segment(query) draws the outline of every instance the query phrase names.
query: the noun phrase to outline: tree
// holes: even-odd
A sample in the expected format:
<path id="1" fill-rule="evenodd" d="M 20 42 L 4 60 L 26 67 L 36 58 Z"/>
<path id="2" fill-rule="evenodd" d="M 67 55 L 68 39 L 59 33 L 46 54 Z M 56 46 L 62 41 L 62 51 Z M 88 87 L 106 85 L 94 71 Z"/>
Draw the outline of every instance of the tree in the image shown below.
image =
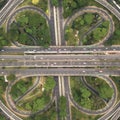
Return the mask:
<path id="1" fill-rule="evenodd" d="M 63 0 L 62 4 L 64 9 L 64 13 L 63 14 L 64 18 L 66 18 L 71 15 L 72 15 L 75 10 L 80 9 L 80 8 L 88 5 L 88 0 Z"/>
<path id="2" fill-rule="evenodd" d="M 6 120 L 4 116 L 0 114 L 0 120 Z"/>
<path id="3" fill-rule="evenodd" d="M 54 77 L 47 77 L 47 78 L 44 85 L 45 90 L 48 91 L 52 90 L 55 86 L 56 83 L 55 82 L 53 78 Z"/>
<path id="4" fill-rule="evenodd" d="M 11 41 L 17 41 L 19 36 L 19 33 L 17 29 L 10 29 L 7 33 L 7 39 Z"/>
<path id="5" fill-rule="evenodd" d="M 52 5 L 57 7 L 59 4 L 58 0 L 51 0 Z"/>
<path id="6" fill-rule="evenodd" d="M 32 3 L 36 5 L 37 4 L 39 3 L 39 0 L 32 0 Z"/>
<path id="7" fill-rule="evenodd" d="M 89 98 L 91 94 L 86 88 L 82 88 L 80 89 L 82 93 L 82 97 L 85 98 Z"/>
<path id="8" fill-rule="evenodd" d="M 11 74 L 7 76 L 7 79 L 11 81 L 14 81 L 16 78 L 15 74 Z"/>
<path id="9" fill-rule="evenodd" d="M 0 28 L 0 40 L 1 44 L 0 42 L 0 48 L 4 47 L 2 46 L 6 46 L 10 45 L 10 43 L 7 39 L 8 36 L 7 35 L 4 31 L 3 28 Z"/>
<path id="10" fill-rule="evenodd" d="M 27 104 L 26 102 L 25 107 L 27 110 L 31 110 L 32 108 L 28 102 Z"/>
<path id="11" fill-rule="evenodd" d="M 88 13 L 84 15 L 84 19 L 89 26 L 93 21 L 94 17 L 94 15 L 92 13 Z"/>
<path id="12" fill-rule="evenodd" d="M 65 97 L 63 96 L 61 96 L 59 100 L 60 113 L 61 120 L 62 119 L 66 117 L 66 108 L 65 110 L 66 106 L 66 102 L 67 102 Z"/>

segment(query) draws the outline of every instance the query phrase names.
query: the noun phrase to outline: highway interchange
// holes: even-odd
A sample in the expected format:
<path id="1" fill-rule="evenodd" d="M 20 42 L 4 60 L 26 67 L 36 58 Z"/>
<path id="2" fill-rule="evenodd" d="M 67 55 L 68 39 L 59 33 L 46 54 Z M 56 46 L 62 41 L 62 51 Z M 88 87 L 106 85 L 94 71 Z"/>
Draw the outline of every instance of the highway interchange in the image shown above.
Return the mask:
<path id="1" fill-rule="evenodd" d="M 32 6 L 28 6 L 17 8 L 24 0 L 9 0 L 7 4 L 3 8 L 0 12 L 0 26 L 5 22 L 7 17 L 10 16 L 7 21 L 6 30 L 9 30 L 10 25 L 13 21 L 16 14 L 24 10 L 32 10 L 36 11 L 44 17 L 45 17 L 51 27 L 52 45 L 54 46 L 45 49 L 45 48 L 37 46 L 36 47 L 28 46 L 23 45 L 19 47 L 18 46 L 14 47 L 5 47 L 1 49 L 0 54 L 0 68 L 1 66 L 0 73 L 2 75 L 8 75 L 12 73 L 17 74 L 18 80 L 22 76 L 26 77 L 29 76 L 59 76 L 55 77 L 56 85 L 54 94 L 53 98 L 48 106 L 43 110 L 37 112 L 41 112 L 47 111 L 55 99 L 58 113 L 59 111 L 58 101 L 59 97 L 63 95 L 67 98 L 67 105 L 66 109 L 67 111 L 67 115 L 66 120 L 71 120 L 71 111 L 70 109 L 71 105 L 75 106 L 79 110 L 88 114 L 101 114 L 106 113 L 98 120 L 108 120 L 113 114 L 112 120 L 117 120 L 119 117 L 120 101 L 115 105 L 116 100 L 117 96 L 117 92 L 116 87 L 113 82 L 108 76 L 110 75 L 119 76 L 120 74 L 120 46 L 103 47 L 100 42 L 99 45 L 101 46 L 94 46 L 96 45 L 88 46 L 75 46 L 77 47 L 69 46 L 65 46 L 64 35 L 64 29 L 69 20 L 71 21 L 75 16 L 72 18 L 68 18 L 68 20 L 65 24 L 62 14 L 62 5 L 60 0 L 60 7 L 55 7 L 50 4 L 49 8 L 50 10 L 50 15 L 48 16 L 40 9 Z M 112 98 L 106 107 L 97 111 L 93 111 L 85 109 L 80 106 L 76 103 L 72 97 L 71 92 L 70 85 L 70 81 L 68 76 L 95 76 L 100 77 L 107 81 L 110 86 L 111 84 L 114 90 L 114 93 Z M 16 120 L 21 120 L 21 118 L 16 116 L 11 110 L 18 114 L 26 114 L 26 113 L 13 108 L 12 107 L 10 111 L 0 100 L 0 107 L 3 112 L 11 119 Z M 120 12 L 111 5 L 105 0 L 94 0 L 99 3 L 105 7 L 110 11 L 120 20 Z M 104 14 L 108 15 L 109 20 L 111 21 L 111 25 L 109 33 L 106 40 L 108 40 L 111 35 L 114 31 L 114 24 L 112 19 L 107 12 L 102 10 L 102 12 L 105 12 Z M 6 91 L 6 98 L 10 108 L 11 103 L 9 97 L 8 91 L 9 93 L 9 85 Z M 27 69 L 17 69 L 22 66 Z M 95 8 L 99 13 L 100 9 L 99 8 Z M 59 114 L 58 114 L 57 119 L 59 120 Z M 16 53 L 21 54 L 16 56 Z M 9 69 L 13 67 L 15 69 Z M 93 8 L 88 8 L 92 10 Z M 4 67 L 7 69 L 2 69 Z M 27 112 L 30 114 L 32 113 Z"/>

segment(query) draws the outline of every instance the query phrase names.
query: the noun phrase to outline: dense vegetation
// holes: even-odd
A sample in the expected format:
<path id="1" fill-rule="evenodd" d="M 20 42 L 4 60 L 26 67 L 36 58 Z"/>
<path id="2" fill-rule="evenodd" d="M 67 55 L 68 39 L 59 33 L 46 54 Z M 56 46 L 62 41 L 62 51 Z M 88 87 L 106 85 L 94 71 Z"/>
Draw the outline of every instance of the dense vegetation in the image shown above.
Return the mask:
<path id="1" fill-rule="evenodd" d="M 11 81 L 14 81 L 16 79 L 16 75 L 15 74 L 11 74 L 7 76 L 7 79 Z"/>
<path id="2" fill-rule="evenodd" d="M 103 21 L 103 20 L 98 14 L 94 13 L 86 13 L 78 17 L 71 23 L 67 27 L 65 31 L 65 40 L 66 40 L 68 45 L 90 45 L 98 42 L 103 38 L 104 38 L 107 33 L 107 31 L 109 27 L 109 21 Z M 97 29 L 96 27 L 97 25 Z"/>
<path id="3" fill-rule="evenodd" d="M 66 97 L 62 96 L 59 98 L 59 102 L 60 114 L 60 118 L 63 119 L 66 117 Z"/>
<path id="4" fill-rule="evenodd" d="M 102 40 L 106 35 L 108 31 L 109 27 L 109 21 L 104 21 L 102 24 L 89 34 L 88 35 L 84 37 L 83 42 L 84 45 L 88 45 L 96 43 Z"/>
<path id="5" fill-rule="evenodd" d="M 4 31 L 3 28 L 0 28 L 0 48 L 2 48 L 4 46 L 9 46 L 10 45 L 10 41 L 8 40 L 7 35 Z"/>
<path id="6" fill-rule="evenodd" d="M 54 77 L 44 77 L 44 80 L 43 85 L 41 84 L 38 85 L 34 91 L 33 91 L 29 94 L 23 99 L 18 103 L 18 107 L 21 109 L 23 109 L 35 112 L 42 109 L 50 102 L 52 94 L 52 91 L 55 86 L 55 82 L 53 78 Z"/>
<path id="7" fill-rule="evenodd" d="M 6 120 L 5 116 L 0 113 L 0 120 Z"/>
<path id="8" fill-rule="evenodd" d="M 120 0 L 114 0 L 119 4 L 120 4 Z"/>
<path id="9" fill-rule="evenodd" d="M 14 100 L 19 97 L 23 95 L 29 88 L 31 85 L 32 87 L 32 79 L 34 78 L 31 77 L 27 77 L 29 78 L 21 79 L 14 85 L 13 85 L 10 93 L 12 97 Z"/>
<path id="10" fill-rule="evenodd" d="M 95 110 L 105 107 L 105 104 L 101 98 L 94 94 L 89 90 L 88 90 L 81 80 L 80 81 L 80 77 L 71 77 L 70 83 L 71 87 L 72 94 L 74 99 L 80 106 L 93 110 Z"/>
<path id="11" fill-rule="evenodd" d="M 118 100 L 120 100 L 120 76 L 110 76 L 116 85 L 117 86 L 118 94 Z"/>
<path id="12" fill-rule="evenodd" d="M 40 115 L 41 114 L 36 114 L 28 118 L 24 119 L 25 120 L 56 120 L 56 116 L 57 112 L 56 114 L 55 102 L 52 107 L 47 111 Z"/>
<path id="13" fill-rule="evenodd" d="M 101 7 L 101 5 L 100 5 L 96 2 L 93 0 L 63 0 L 63 4 L 62 2 L 63 6 L 63 8 L 64 12 L 63 14 L 64 18 L 67 18 L 69 16 L 70 16 L 80 9 L 86 6 L 96 6 Z"/>
<path id="14" fill-rule="evenodd" d="M 57 7 L 59 4 L 59 0 L 51 0 L 52 5 Z"/>
<path id="15" fill-rule="evenodd" d="M 6 89 L 7 85 L 7 83 L 5 81 L 3 76 L 0 76 L 0 100 L 3 100 L 3 95 Z"/>
<path id="16" fill-rule="evenodd" d="M 40 8 L 44 11 L 46 12 L 48 8 L 48 0 L 26 0 L 21 4 L 24 5 L 32 5 L 36 6 Z"/>
<path id="17" fill-rule="evenodd" d="M 6 4 L 8 0 L 0 0 L 0 9 Z"/>
<path id="18" fill-rule="evenodd" d="M 36 96 L 33 97 L 33 98 L 26 101 L 25 102 L 23 101 L 20 102 L 22 103 L 23 102 L 23 103 L 20 107 L 20 108 L 24 108 L 25 110 L 29 110 L 35 112 L 39 110 L 42 110 L 50 101 L 50 97 L 51 91 L 48 92 L 44 91 L 43 90 L 42 94 L 40 94 Z"/>
<path id="19" fill-rule="evenodd" d="M 110 100 L 113 94 L 113 90 L 108 84 L 107 82 L 106 84 L 106 81 L 100 78 L 94 77 L 85 77 L 88 83 L 99 92 L 100 97 L 106 99 L 108 102 Z"/>
<path id="20" fill-rule="evenodd" d="M 8 39 L 10 40 L 17 41 L 22 44 L 27 45 L 35 45 L 47 47 L 50 45 L 50 33 L 49 29 L 48 24 L 46 21 L 46 19 L 42 17 L 42 16 L 37 13 L 33 12 L 26 11 L 21 13 L 16 17 L 16 21 L 14 21 L 11 25 L 10 30 L 8 32 Z"/>
<path id="21" fill-rule="evenodd" d="M 50 91 L 50 90 L 54 89 L 55 85 L 56 85 L 55 81 L 53 77 L 46 77 L 46 78 L 45 82 L 44 87 L 46 91 Z"/>
<path id="22" fill-rule="evenodd" d="M 63 15 L 65 18 L 72 15 L 74 11 L 75 11 L 79 9 L 80 9 L 80 8 L 88 5 L 88 1 L 90 0 L 63 0 L 63 4 L 62 2 L 64 11 Z"/>
<path id="23" fill-rule="evenodd" d="M 119 30 L 120 26 L 120 22 L 114 15 L 113 18 L 115 25 L 115 30 L 110 39 L 107 41 L 105 43 L 106 47 L 108 44 L 108 46 L 115 45 L 120 45 L 120 28 Z"/>

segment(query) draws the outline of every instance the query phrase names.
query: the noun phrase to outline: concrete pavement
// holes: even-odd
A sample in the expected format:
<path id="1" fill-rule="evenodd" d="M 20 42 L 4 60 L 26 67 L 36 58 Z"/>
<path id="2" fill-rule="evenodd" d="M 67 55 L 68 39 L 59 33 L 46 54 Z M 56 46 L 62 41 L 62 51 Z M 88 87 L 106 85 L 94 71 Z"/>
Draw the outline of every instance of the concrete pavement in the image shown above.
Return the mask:
<path id="1" fill-rule="evenodd" d="M 106 1 L 108 0 L 94 0 L 106 8 L 112 13 L 114 14 L 112 15 L 115 15 L 118 19 L 119 21 L 120 19 L 120 12 L 116 9 L 110 4 Z"/>
<path id="2" fill-rule="evenodd" d="M 107 75 L 119 76 L 120 74 L 120 69 L 118 68 L 113 69 L 115 68 L 47 68 L 49 69 L 43 68 L 37 68 L 29 69 L 25 68 L 27 69 L 0 69 L 0 75 L 4 75 L 15 74 L 18 76 L 24 75 L 25 76 L 60 76 L 58 75 L 63 76 L 86 76 L 101 75 L 105 75 L 109 76 Z"/>

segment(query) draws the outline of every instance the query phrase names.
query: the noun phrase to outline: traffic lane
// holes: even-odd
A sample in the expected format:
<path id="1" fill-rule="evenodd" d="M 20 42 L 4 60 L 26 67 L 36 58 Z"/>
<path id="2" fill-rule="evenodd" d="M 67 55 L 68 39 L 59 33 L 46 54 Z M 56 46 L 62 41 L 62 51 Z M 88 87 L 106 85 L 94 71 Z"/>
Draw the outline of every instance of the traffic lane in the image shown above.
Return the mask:
<path id="1" fill-rule="evenodd" d="M 66 110 L 67 114 L 67 120 L 71 120 L 71 110 L 69 109 L 71 109 L 70 105 L 69 94 L 69 90 L 68 77 L 64 77 L 64 81 L 65 91 L 65 95 L 67 100 L 66 107 L 67 112 Z"/>
<path id="2" fill-rule="evenodd" d="M 60 61 L 64 60 L 63 61 L 67 60 L 70 61 L 68 60 L 79 61 L 83 61 L 81 60 L 88 61 L 101 60 L 105 61 L 110 60 L 118 60 L 119 62 L 120 58 L 119 54 L 102 55 L 98 55 L 90 54 L 92 55 L 88 54 L 75 54 L 77 55 L 73 54 L 61 54 L 63 55 L 59 54 L 56 55 L 52 54 L 51 55 L 49 54 L 45 55 L 0 55 L 0 60 L 34 60 L 38 61 L 36 60 L 45 61 L 57 61 L 62 60 Z"/>
<path id="3" fill-rule="evenodd" d="M 119 64 L 120 66 L 120 62 L 115 62 L 117 61 L 108 62 L 110 61 L 104 62 L 95 61 L 93 62 L 89 61 L 83 62 L 85 61 L 46 61 L 48 62 L 44 61 L 21 61 L 23 62 L 15 61 L 8 61 L 10 62 L 1 61 L 0 64 L 1 67 L 64 67 L 62 68 L 69 67 L 78 67 L 76 68 L 81 67 L 110 67 L 114 68 L 112 67 L 118 67 L 116 68 L 120 67 Z"/>
<path id="4" fill-rule="evenodd" d="M 14 4 L 10 4 L 9 7 L 4 12 L 3 11 L 1 16 L 2 17 L 0 21 L 0 25 L 2 25 L 6 19 L 6 17 L 8 17 L 11 12 L 12 11 L 20 4 L 24 1 L 20 1 L 20 0 L 14 2 Z M 8 9 L 9 8 L 9 9 Z"/>
<path id="5" fill-rule="evenodd" d="M 16 52 L 20 53 L 23 52 L 21 53 L 27 52 L 25 53 L 33 52 L 33 53 L 37 51 L 37 52 L 42 53 L 47 53 L 52 52 L 50 53 L 54 52 L 57 53 L 61 51 L 61 52 L 64 51 L 62 52 L 66 51 L 66 53 L 71 51 L 72 53 L 72 51 L 76 52 L 75 51 L 79 53 L 83 53 L 86 52 L 90 53 L 97 52 L 108 52 L 106 51 L 111 52 L 109 51 L 113 52 L 120 51 L 120 47 L 118 46 L 114 46 L 108 47 L 110 46 L 106 47 L 102 46 L 96 46 L 98 47 L 94 46 L 90 47 L 92 46 L 87 46 L 85 47 L 81 46 L 75 47 L 77 46 L 73 47 L 75 46 L 62 46 L 56 47 L 58 46 L 52 46 L 46 49 L 42 47 L 38 47 L 30 46 L 32 47 L 28 46 L 29 47 L 25 46 L 24 47 L 18 48 L 11 47 L 10 49 L 10 47 L 6 47 L 1 49 L 0 53 L 8 53 L 13 52 L 17 53 Z"/>
<path id="6" fill-rule="evenodd" d="M 118 10 L 116 9 L 110 4 L 106 1 L 104 0 L 94 0 L 99 3 L 105 7 L 111 12 L 120 20 L 120 14 Z"/>
<path id="7" fill-rule="evenodd" d="M 98 119 L 99 120 L 105 120 L 110 118 L 117 110 L 118 108 L 119 110 L 120 105 L 120 101 L 118 101 L 118 102 L 109 112 Z"/>
<path id="8" fill-rule="evenodd" d="M 13 120 L 23 120 L 17 116 L 11 111 L 0 101 L 0 107 L 5 114 Z"/>
<path id="9" fill-rule="evenodd" d="M 0 69 L 0 74 L 3 75 L 11 74 L 22 75 L 31 75 L 29 76 L 43 75 L 41 76 L 47 75 L 56 76 L 58 75 L 69 76 L 67 75 L 72 76 L 85 75 L 89 76 L 88 75 L 92 76 L 90 75 L 115 75 L 119 76 L 120 74 L 120 69 L 118 68 L 114 69 L 110 68 L 46 68 L 48 69 L 44 68 L 29 69 L 25 68 L 27 69 Z"/>

